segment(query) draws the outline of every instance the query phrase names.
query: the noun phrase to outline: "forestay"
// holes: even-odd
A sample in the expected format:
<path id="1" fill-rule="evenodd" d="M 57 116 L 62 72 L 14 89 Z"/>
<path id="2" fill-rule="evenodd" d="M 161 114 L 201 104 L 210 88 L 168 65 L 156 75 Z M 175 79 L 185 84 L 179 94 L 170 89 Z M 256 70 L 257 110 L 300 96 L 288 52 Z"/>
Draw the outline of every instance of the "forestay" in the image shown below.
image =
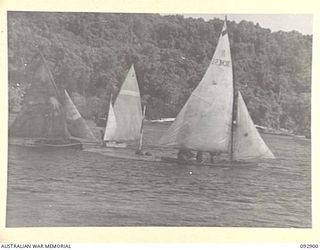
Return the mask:
<path id="1" fill-rule="evenodd" d="M 141 104 L 140 93 L 135 71 L 133 65 L 132 65 L 122 86 L 116 100 L 114 104 L 114 112 L 116 120 L 117 125 L 115 133 L 113 139 L 117 141 L 126 141 L 139 139 L 140 135 L 140 131 L 142 120 L 142 111 Z"/>
<path id="2" fill-rule="evenodd" d="M 265 143 L 261 137 L 254 124 L 251 118 L 247 109 L 244 101 L 240 92 L 238 92 L 237 112 L 236 125 L 234 131 L 234 136 L 233 159 L 236 160 L 252 160 L 256 159 L 265 158 L 273 159 L 275 158 L 273 154 Z"/>
<path id="3" fill-rule="evenodd" d="M 228 152 L 230 147 L 233 101 L 233 80 L 230 47 L 227 31 L 227 27 L 225 22 L 214 54 L 209 66 L 204 76 L 198 86 L 193 92 L 178 115 L 175 121 L 170 127 L 164 136 L 160 139 L 160 144 L 180 148 L 187 148 L 195 150 L 213 152 Z"/>

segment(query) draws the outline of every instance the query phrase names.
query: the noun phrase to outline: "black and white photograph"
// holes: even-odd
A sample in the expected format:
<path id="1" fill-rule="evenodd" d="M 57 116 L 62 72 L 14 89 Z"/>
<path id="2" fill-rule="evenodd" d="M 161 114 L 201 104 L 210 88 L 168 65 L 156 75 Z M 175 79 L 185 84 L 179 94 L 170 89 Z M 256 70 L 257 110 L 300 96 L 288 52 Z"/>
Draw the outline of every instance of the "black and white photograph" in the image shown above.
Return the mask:
<path id="1" fill-rule="evenodd" d="M 45 227 L 177 227 L 312 228 L 311 119 L 312 52 L 313 46 L 313 15 L 309 14 L 149 13 L 22 11 L 7 11 L 8 107 L 8 154 L 6 202 L 6 228 Z"/>

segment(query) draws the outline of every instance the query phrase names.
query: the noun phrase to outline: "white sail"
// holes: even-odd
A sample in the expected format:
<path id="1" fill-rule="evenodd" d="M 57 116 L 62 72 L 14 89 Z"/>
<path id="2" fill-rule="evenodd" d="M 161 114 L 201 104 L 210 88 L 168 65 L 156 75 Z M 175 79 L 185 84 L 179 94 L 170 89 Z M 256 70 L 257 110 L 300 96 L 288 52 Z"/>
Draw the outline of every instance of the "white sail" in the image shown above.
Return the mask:
<path id="1" fill-rule="evenodd" d="M 76 120 L 81 118 L 81 116 L 79 112 L 75 106 L 67 91 L 65 89 L 65 98 L 66 96 L 65 104 L 65 108 L 67 119 L 72 120 Z"/>
<path id="2" fill-rule="evenodd" d="M 121 88 L 116 100 L 114 104 L 114 111 L 116 119 L 117 125 L 114 137 L 114 140 L 119 141 L 124 141 L 135 140 L 140 138 L 140 132 L 142 120 L 142 113 L 140 93 L 138 84 L 134 68 L 134 66 L 132 65 L 124 82 Z"/>
<path id="3" fill-rule="evenodd" d="M 223 28 L 214 54 L 209 66 L 204 76 L 198 86 L 193 92 L 173 123 L 164 136 L 160 140 L 160 145 L 173 146 L 179 148 L 187 148 L 195 150 L 213 152 L 228 152 L 230 147 L 233 101 L 233 80 L 231 56 L 229 40 L 227 30 L 226 22 L 224 22 Z"/>
<path id="4" fill-rule="evenodd" d="M 110 141 L 114 140 L 114 137 L 117 126 L 117 124 L 114 112 L 111 101 L 110 102 L 108 116 L 106 125 L 104 137 L 104 141 Z"/>
<path id="5" fill-rule="evenodd" d="M 69 95 L 67 91 L 65 89 L 65 109 L 67 121 L 67 124 L 68 130 L 72 136 L 84 139 L 84 140 L 93 141 L 97 141 L 93 133 L 89 127 L 86 122 L 82 117 Z"/>
<path id="6" fill-rule="evenodd" d="M 237 113 L 236 121 L 236 125 L 234 131 L 234 135 L 233 160 L 250 160 L 264 158 L 274 159 L 275 158 L 273 154 L 265 143 L 261 137 L 254 124 L 251 118 L 247 109 L 244 101 L 240 92 L 238 92 Z"/>

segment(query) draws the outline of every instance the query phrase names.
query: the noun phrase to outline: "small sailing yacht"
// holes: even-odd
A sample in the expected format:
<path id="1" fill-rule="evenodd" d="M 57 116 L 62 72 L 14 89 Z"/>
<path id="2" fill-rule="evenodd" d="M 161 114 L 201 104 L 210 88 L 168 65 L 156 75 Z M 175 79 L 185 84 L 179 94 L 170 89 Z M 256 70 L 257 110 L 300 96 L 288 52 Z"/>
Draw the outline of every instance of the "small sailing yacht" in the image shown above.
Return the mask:
<path id="1" fill-rule="evenodd" d="M 160 140 L 160 145 L 173 147 L 182 150 L 194 150 L 216 154 L 225 153 L 229 154 L 231 161 L 256 160 L 262 158 L 274 158 L 274 156 L 259 134 L 253 123 L 239 91 L 237 106 L 238 105 L 236 117 L 234 117 L 234 90 L 233 67 L 226 21 L 225 20 L 214 55 L 206 72 L 196 89 L 192 93 L 175 120 Z M 175 159 L 166 157 L 165 160 L 178 161 Z M 236 126 L 232 125 L 236 119 Z"/>
<path id="2" fill-rule="evenodd" d="M 114 104 L 112 107 L 112 102 L 110 102 L 109 107 L 108 119 L 107 120 L 104 138 L 107 147 L 127 147 L 126 142 L 130 141 L 137 140 L 141 137 L 141 129 L 143 118 L 141 103 L 140 93 L 135 71 L 134 66 L 132 65 L 121 88 Z"/>
<path id="3" fill-rule="evenodd" d="M 84 119 L 83 119 L 66 91 L 55 83 L 44 57 L 40 51 L 35 64 L 35 68 L 32 85 L 27 91 L 23 102 L 22 109 L 9 129 L 10 138 L 9 143 L 26 146 L 38 147 L 36 146 L 57 148 L 61 147 L 66 148 L 82 148 L 82 141 L 96 141 L 94 136 Z"/>

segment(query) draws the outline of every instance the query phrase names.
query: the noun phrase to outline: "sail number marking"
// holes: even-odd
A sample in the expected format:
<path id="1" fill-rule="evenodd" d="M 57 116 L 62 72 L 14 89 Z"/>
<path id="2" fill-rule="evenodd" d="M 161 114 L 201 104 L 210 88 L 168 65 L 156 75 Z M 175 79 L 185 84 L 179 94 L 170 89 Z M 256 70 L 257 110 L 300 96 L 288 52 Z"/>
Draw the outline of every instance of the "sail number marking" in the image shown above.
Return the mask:
<path id="1" fill-rule="evenodd" d="M 229 67 L 231 62 L 229 61 L 218 59 L 213 59 L 212 62 L 212 64 L 215 64 L 219 66 L 224 66 Z"/>

